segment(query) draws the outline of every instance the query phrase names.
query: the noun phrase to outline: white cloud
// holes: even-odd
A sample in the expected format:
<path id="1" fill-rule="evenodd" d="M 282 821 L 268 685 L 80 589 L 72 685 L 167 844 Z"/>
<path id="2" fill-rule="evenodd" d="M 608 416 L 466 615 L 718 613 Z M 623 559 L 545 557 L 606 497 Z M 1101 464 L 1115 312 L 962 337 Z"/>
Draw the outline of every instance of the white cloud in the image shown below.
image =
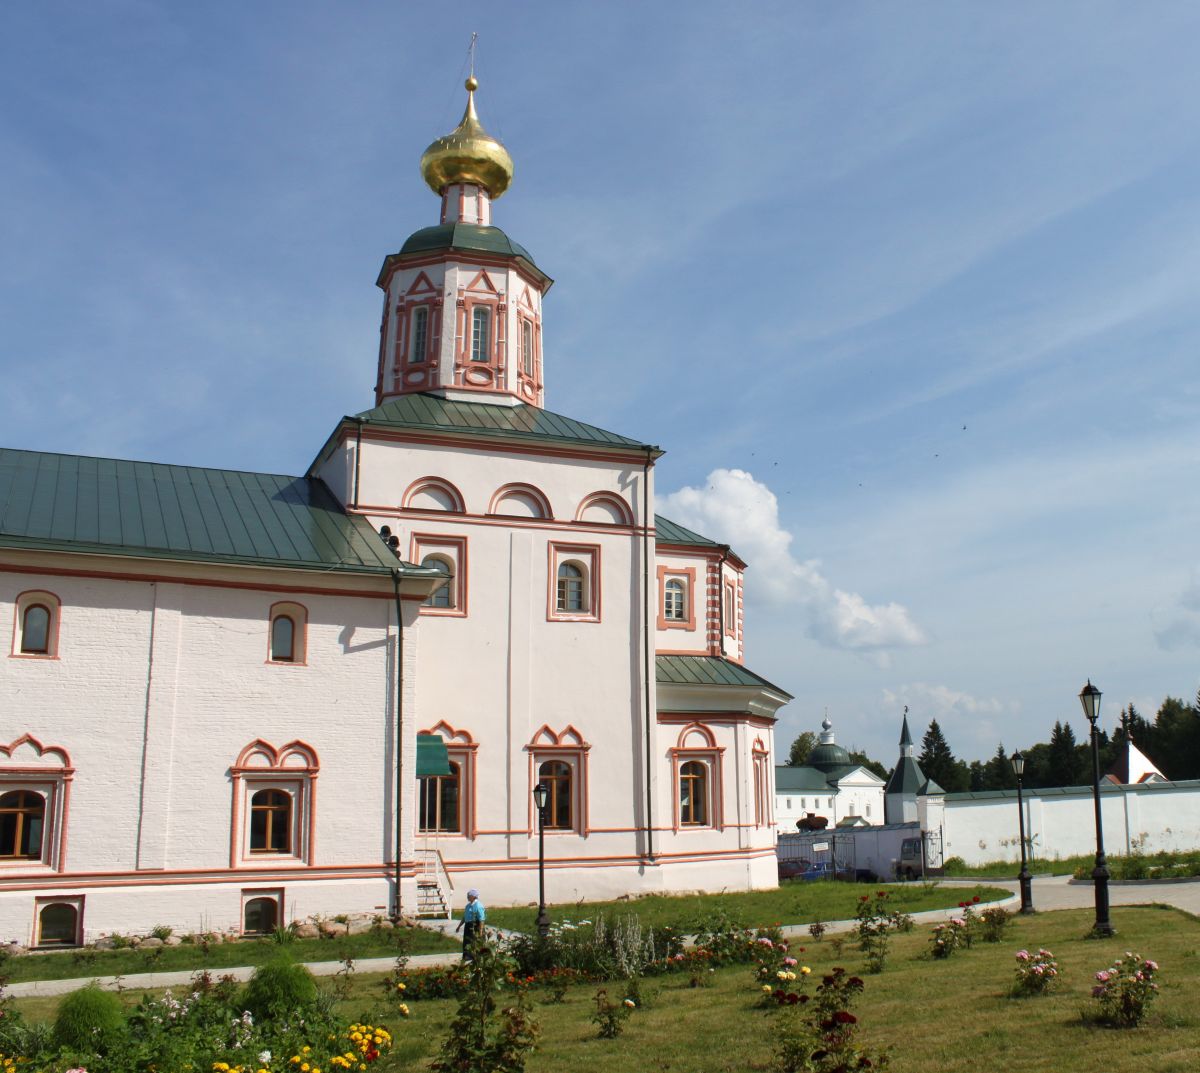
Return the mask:
<path id="1" fill-rule="evenodd" d="M 891 713 L 899 713 L 904 705 L 908 705 L 910 730 L 919 753 L 924 729 L 930 721 L 937 720 L 957 756 L 968 760 L 972 758 L 988 759 L 1005 734 L 1012 734 L 1011 716 L 1015 714 L 1016 706 L 993 698 L 980 697 L 939 684 L 913 682 L 891 689 L 882 689 L 882 710 Z"/>
<path id="2" fill-rule="evenodd" d="M 1166 651 L 1171 651 L 1195 646 L 1200 648 L 1200 571 L 1193 571 L 1190 582 L 1177 599 L 1177 608 L 1173 609 L 1165 623 L 1155 629 L 1155 637 L 1159 647 Z"/>
<path id="3" fill-rule="evenodd" d="M 857 650 L 873 650 L 923 644 L 927 638 L 903 606 L 893 603 L 871 605 L 859 594 L 838 589 L 820 572 L 818 560 L 798 561 L 790 552 L 793 536 L 779 525 L 777 498 L 769 487 L 741 469 L 717 469 L 710 473 L 704 488 L 687 486 L 660 499 L 662 512 L 683 525 L 731 545 L 752 567 L 746 574 L 750 592 L 775 605 L 796 607 L 805 615 L 807 633 L 829 647 Z"/>

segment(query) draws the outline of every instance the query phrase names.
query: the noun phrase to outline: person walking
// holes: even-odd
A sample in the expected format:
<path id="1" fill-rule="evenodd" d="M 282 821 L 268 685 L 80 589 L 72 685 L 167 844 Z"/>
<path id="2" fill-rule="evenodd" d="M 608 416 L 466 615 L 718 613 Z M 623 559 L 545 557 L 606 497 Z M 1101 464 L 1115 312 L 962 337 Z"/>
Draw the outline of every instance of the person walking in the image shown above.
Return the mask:
<path id="1" fill-rule="evenodd" d="M 473 946 L 482 936 L 483 925 L 486 918 L 486 912 L 477 889 L 471 888 L 467 893 L 467 903 L 456 931 L 463 930 L 463 962 L 474 960 Z"/>

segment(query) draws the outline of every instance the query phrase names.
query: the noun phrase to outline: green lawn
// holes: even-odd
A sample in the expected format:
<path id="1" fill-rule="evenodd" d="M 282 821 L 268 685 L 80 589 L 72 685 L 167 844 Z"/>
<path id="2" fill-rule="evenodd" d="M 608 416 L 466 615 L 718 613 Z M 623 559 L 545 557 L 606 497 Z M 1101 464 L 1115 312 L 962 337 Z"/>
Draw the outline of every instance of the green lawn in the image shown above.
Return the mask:
<path id="1" fill-rule="evenodd" d="M 1019 863 L 1008 861 L 994 861 L 976 865 L 966 865 L 957 858 L 951 858 L 946 862 L 945 874 L 950 877 L 999 878 L 1016 879 L 1019 869 Z M 1082 863 L 1090 867 L 1094 862 L 1094 856 L 1073 856 L 1073 857 L 1051 860 L 1035 858 L 1028 861 L 1028 868 L 1032 874 L 1071 875 Z"/>
<path id="2" fill-rule="evenodd" d="M 152 972 L 219 970 L 237 966 L 259 965 L 284 951 L 294 960 L 304 962 L 335 961 L 347 956 L 356 959 L 393 956 L 397 953 L 396 936 L 407 937 L 411 954 L 453 951 L 462 945 L 436 931 L 418 927 L 394 932 L 386 930 L 330 939 L 293 940 L 282 946 L 272 939 L 250 940 L 210 945 L 206 948 L 191 944 L 147 950 L 125 949 L 108 951 L 83 949 L 9 958 L 0 969 L 0 973 L 13 983 L 27 981 L 125 975 Z"/>
<path id="3" fill-rule="evenodd" d="M 866 1045 L 891 1050 L 891 1073 L 1061 1073 L 1194 1073 L 1200 1037 L 1200 921 L 1179 911 L 1149 906 L 1113 909 L 1118 936 L 1110 940 L 1085 940 L 1092 918 L 1091 910 L 1048 913 L 1018 919 L 1003 943 L 978 945 L 945 961 L 927 960 L 929 927 L 894 939 L 888 964 L 880 976 L 864 976 L 867 988 L 856 1007 Z M 685 977 L 670 976 L 648 982 L 658 995 L 629 1019 L 624 1035 L 613 1041 L 598 1040 L 590 1018 L 596 985 L 579 985 L 569 991 L 565 1005 L 547 1005 L 545 993 L 534 992 L 535 1014 L 542 1026 L 542 1043 L 529 1061 L 528 1073 L 644 1071 L 683 1073 L 738 1073 L 769 1070 L 772 1042 L 783 1011 L 758 1009 L 751 969 L 739 967 L 715 971 L 711 988 L 692 989 Z M 1134 1032 L 1097 1028 L 1082 1023 L 1079 1012 L 1088 1005 L 1092 975 L 1128 948 L 1160 961 L 1162 993 L 1147 1024 Z M 371 1068 L 381 1073 L 421 1069 L 436 1052 L 456 1005 L 448 1000 L 414 1003 L 408 1020 L 378 1012 L 379 976 L 358 976 L 343 1012 L 356 1017 L 373 1009 L 393 1029 L 397 1044 L 389 1056 Z M 1063 972 L 1061 991 L 1043 998 L 1011 999 L 1007 994 L 1017 948 L 1041 945 L 1055 951 Z M 807 944 L 801 960 L 813 968 L 815 978 L 835 965 L 862 972 L 861 958 L 850 944 L 839 955 L 829 939 Z M 27 1017 L 49 1018 L 58 1000 L 18 1000 Z"/>
<path id="4" fill-rule="evenodd" d="M 1011 892 L 991 887 L 940 887 L 920 883 L 900 884 L 859 884 L 825 880 L 816 882 L 786 881 L 777 889 L 712 895 L 669 896 L 651 895 L 632 900 L 576 903 L 550 906 L 552 921 L 593 919 L 601 913 L 636 914 L 644 926 L 658 927 L 668 925 L 685 932 L 695 932 L 703 921 L 716 912 L 724 912 L 749 927 L 777 924 L 791 925 L 852 918 L 861 895 L 888 889 L 895 907 L 909 913 L 951 907 L 977 894 L 985 901 L 1008 897 Z M 533 932 L 537 907 L 488 909 L 488 925 L 518 931 Z"/>

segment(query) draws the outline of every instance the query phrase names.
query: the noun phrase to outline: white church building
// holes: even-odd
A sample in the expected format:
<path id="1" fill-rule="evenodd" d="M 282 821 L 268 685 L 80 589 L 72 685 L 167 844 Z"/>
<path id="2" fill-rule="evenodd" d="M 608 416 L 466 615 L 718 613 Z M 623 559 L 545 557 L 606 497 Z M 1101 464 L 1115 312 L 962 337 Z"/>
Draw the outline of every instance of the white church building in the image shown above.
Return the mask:
<path id="1" fill-rule="evenodd" d="M 424 153 L 421 171 L 440 200 L 440 218 L 386 257 L 377 282 L 384 296 L 380 339 L 372 408 L 338 421 L 302 477 L 0 449 L 0 633 L 8 647 L 0 680 L 0 940 L 44 947 L 154 927 L 255 932 L 319 913 L 415 913 L 419 897 L 458 904 L 473 885 L 494 905 L 536 898 L 539 820 L 532 789 L 545 786 L 546 896 L 555 903 L 634 892 L 774 886 L 773 723 L 790 696 L 744 666 L 743 563 L 731 549 L 654 515 L 656 447 L 544 409 L 552 349 L 543 354 L 543 303 L 552 282 L 528 252 L 492 224 L 492 206 L 512 182 L 511 158 L 477 121 L 472 78 L 463 122 Z"/>

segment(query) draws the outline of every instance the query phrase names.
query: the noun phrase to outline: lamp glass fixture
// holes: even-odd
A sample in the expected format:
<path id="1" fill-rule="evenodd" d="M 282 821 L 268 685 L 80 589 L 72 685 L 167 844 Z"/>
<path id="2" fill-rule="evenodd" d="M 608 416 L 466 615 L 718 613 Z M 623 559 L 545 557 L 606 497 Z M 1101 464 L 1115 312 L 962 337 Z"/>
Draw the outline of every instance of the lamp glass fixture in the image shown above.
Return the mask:
<path id="1" fill-rule="evenodd" d="M 1099 714 L 1100 701 L 1102 693 L 1092 685 L 1089 679 L 1079 695 L 1080 700 L 1086 717 L 1091 723 L 1095 724 Z"/>
<path id="2" fill-rule="evenodd" d="M 1019 779 L 1023 776 L 1026 760 L 1025 756 L 1018 751 L 1013 753 L 1010 759 L 1014 773 Z"/>
<path id="3" fill-rule="evenodd" d="M 534 788 L 532 792 L 535 804 L 539 811 L 543 810 L 546 805 L 548 797 L 548 789 L 544 783 L 539 782 Z"/>

